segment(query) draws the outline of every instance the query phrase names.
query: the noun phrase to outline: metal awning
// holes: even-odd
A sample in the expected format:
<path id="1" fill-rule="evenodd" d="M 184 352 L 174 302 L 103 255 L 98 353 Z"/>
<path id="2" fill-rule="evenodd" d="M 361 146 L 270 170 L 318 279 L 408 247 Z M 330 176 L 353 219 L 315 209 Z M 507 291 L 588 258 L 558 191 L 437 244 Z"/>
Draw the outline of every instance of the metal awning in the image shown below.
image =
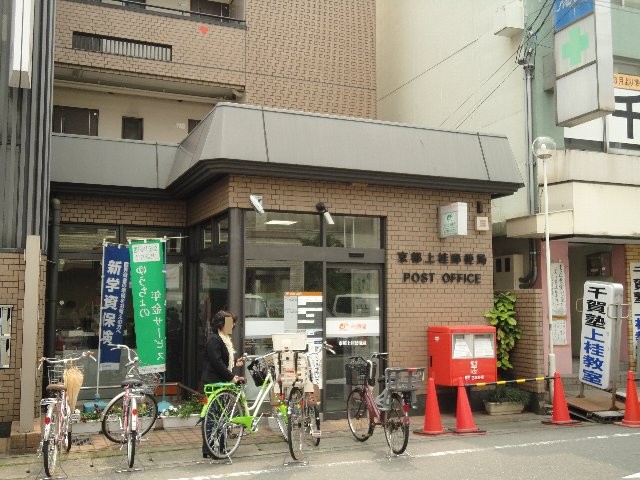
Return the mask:
<path id="1" fill-rule="evenodd" d="M 219 103 L 179 146 L 167 186 L 174 195 L 185 197 L 203 188 L 219 177 L 230 174 L 255 175 L 271 177 L 320 180 L 442 190 L 489 193 L 494 197 L 510 195 L 524 185 L 506 136 L 430 129 L 410 125 L 363 119 L 276 109 L 243 104 Z"/>

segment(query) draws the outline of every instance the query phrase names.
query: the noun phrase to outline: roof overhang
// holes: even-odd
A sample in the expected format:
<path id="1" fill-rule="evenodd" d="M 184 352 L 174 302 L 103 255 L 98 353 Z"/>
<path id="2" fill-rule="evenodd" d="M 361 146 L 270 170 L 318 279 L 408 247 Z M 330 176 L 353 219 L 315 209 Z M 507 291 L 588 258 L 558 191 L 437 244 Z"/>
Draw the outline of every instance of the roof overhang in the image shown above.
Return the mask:
<path id="1" fill-rule="evenodd" d="M 236 174 L 357 183 L 487 193 L 494 197 L 509 195 L 518 190 L 523 184 L 507 139 L 503 136 L 429 129 L 408 125 L 371 120 L 309 113 L 237 104 L 219 103 L 179 146 L 168 182 L 169 191 L 181 198 L 200 190 L 223 175 Z"/>

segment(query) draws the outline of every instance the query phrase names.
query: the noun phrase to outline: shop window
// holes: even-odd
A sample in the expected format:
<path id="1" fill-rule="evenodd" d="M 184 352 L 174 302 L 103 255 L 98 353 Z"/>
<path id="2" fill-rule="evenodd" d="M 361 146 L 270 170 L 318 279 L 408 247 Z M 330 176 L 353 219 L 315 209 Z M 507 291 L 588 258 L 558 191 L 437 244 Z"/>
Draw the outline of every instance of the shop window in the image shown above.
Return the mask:
<path id="1" fill-rule="evenodd" d="M 143 118 L 127 117 L 122 117 L 122 139 L 139 140 L 143 140 Z"/>
<path id="2" fill-rule="evenodd" d="M 53 111 L 52 130 L 54 133 L 75 134 L 77 135 L 98 136 L 98 110 L 64 106 L 54 105 Z"/>
<path id="3" fill-rule="evenodd" d="M 227 216 L 219 219 L 215 221 L 215 225 L 217 230 L 217 243 L 221 245 L 228 243 L 229 233 L 229 220 Z"/>
<path id="4" fill-rule="evenodd" d="M 83 225 L 61 224 L 59 238 L 59 248 L 63 251 L 90 251 L 97 252 L 101 251 L 103 242 L 117 242 L 117 231 L 116 227 L 110 226 Z"/>
<path id="5" fill-rule="evenodd" d="M 228 2 L 219 2 L 208 0 L 192 0 L 191 6 L 191 10 L 195 12 L 202 13 L 222 17 L 229 17 L 229 13 L 230 11 Z"/>
<path id="6" fill-rule="evenodd" d="M 374 217 L 361 217 L 333 215 L 334 225 L 326 225 L 328 247 L 349 248 L 381 248 L 381 222 L 380 218 Z"/>
<path id="7" fill-rule="evenodd" d="M 320 216 L 316 214 L 300 214 L 281 212 L 270 212 L 260 215 L 253 211 L 246 211 L 245 216 L 245 240 L 247 244 L 281 246 L 321 246 L 320 221 Z"/>

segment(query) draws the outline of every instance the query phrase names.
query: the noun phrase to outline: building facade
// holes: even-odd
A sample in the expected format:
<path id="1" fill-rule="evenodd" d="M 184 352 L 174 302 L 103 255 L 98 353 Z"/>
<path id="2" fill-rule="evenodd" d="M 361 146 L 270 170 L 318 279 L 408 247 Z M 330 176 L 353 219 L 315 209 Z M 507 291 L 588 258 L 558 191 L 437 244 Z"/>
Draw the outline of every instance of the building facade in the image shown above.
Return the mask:
<path id="1" fill-rule="evenodd" d="M 336 3 L 307 0 L 280 2 L 130 1 L 58 0 L 41 16 L 54 28 L 46 38 L 55 46 L 55 63 L 49 56 L 49 113 L 40 115 L 50 130 L 51 154 L 42 158 L 48 170 L 41 180 L 42 195 L 39 207 L 23 217 L 40 217 L 41 254 L 40 305 L 34 335 L 40 353 L 52 356 L 99 346 L 102 245 L 142 238 L 164 238 L 167 256 L 167 380 L 200 389 L 200 368 L 211 315 L 224 306 L 238 312 L 242 320 L 234 335 L 235 349 L 257 354 L 269 349 L 271 332 L 304 329 L 311 344 L 326 340 L 336 345 L 339 353 L 323 364 L 323 412 L 338 415 L 345 409 L 344 365 L 348 357 L 388 349 L 392 365 L 426 366 L 426 325 L 484 323 L 481 313 L 493 304 L 491 232 L 476 227 L 476 218 L 491 218 L 491 199 L 512 194 L 523 183 L 505 136 L 457 132 L 376 121 L 375 1 L 351 0 Z M 3 262 L 11 265 L 0 303 L 13 306 L 12 345 L 20 344 L 22 281 L 26 235 L 21 244 L 2 243 Z M 2 423 L 20 420 L 20 361 L 13 355 L 0 377 L 15 392 L 0 408 Z M 94 365 L 87 366 L 81 399 L 108 398 L 124 370 L 97 374 Z M 440 207 L 465 204 L 465 235 L 440 235 Z M 129 302 L 124 343 L 136 347 L 132 308 Z M 265 214 L 256 213 L 249 195 L 260 196 Z M 318 304 L 309 318 L 300 305 L 309 300 Z M 333 223 L 324 220 L 323 210 L 329 210 Z"/>
<path id="2" fill-rule="evenodd" d="M 634 206 L 640 193 L 638 165 L 637 118 L 637 97 L 640 51 L 633 40 L 638 24 L 638 1 L 596 2 L 596 8 L 605 9 L 611 20 L 611 37 L 600 48 L 612 50 L 613 76 L 606 87 L 615 86 L 615 113 L 573 128 L 557 126 L 554 57 L 554 35 L 554 4 L 553 0 L 497 1 L 484 2 L 404 1 L 401 9 L 392 1 L 378 1 L 378 114 L 381 119 L 419 124 L 435 128 L 471 129 L 504 134 L 510 139 L 525 186 L 513 196 L 492 202 L 494 245 L 494 282 L 496 290 L 512 290 L 529 305 L 531 295 L 541 295 L 542 329 L 536 322 L 530 326 L 544 334 L 544 356 L 523 355 L 523 341 L 516 348 L 516 375 L 527 372 L 537 375 L 546 373 L 550 331 L 555 332 L 551 342 L 560 374 L 577 374 L 575 359 L 580 355 L 583 287 L 586 280 L 622 283 L 630 316 L 622 322 L 619 363 L 624 367 L 636 365 L 633 353 L 637 340 L 637 316 L 630 314 L 638 300 L 634 271 L 638 266 L 638 216 Z M 547 297 L 547 269 L 545 264 L 543 167 L 531 150 L 535 137 L 552 136 L 558 149 L 547 163 L 552 300 Z M 548 301 L 552 301 L 553 330 L 549 328 Z M 576 94 L 587 86 L 578 82 L 571 86 Z M 507 261 L 512 267 L 510 273 L 503 270 Z"/>

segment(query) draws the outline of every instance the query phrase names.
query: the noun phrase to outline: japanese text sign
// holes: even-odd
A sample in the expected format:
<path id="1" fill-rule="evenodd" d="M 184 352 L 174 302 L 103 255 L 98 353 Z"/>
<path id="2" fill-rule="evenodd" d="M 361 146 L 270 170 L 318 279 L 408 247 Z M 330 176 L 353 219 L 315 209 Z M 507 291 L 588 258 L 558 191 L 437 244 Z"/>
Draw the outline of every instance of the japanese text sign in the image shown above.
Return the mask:
<path id="1" fill-rule="evenodd" d="M 130 245 L 132 295 L 137 347 L 141 373 L 161 372 L 165 371 L 166 359 L 166 307 L 165 303 L 166 293 L 166 285 L 164 267 L 164 245 L 161 240 L 148 240 L 144 241 L 132 241 Z"/>
<path id="2" fill-rule="evenodd" d="M 120 350 L 113 350 L 107 344 L 122 344 L 123 338 L 126 326 L 125 321 L 126 298 L 130 272 L 129 251 L 127 247 L 122 245 L 111 245 L 105 244 L 103 249 L 101 301 L 99 371 L 105 371 L 118 370 L 120 365 Z"/>
<path id="3" fill-rule="evenodd" d="M 635 348 L 640 340 L 640 262 L 632 262 L 630 265 L 631 291 L 631 305 L 633 344 Z M 634 355 L 636 350 L 634 349 Z"/>
<path id="4" fill-rule="evenodd" d="M 615 316 L 619 314 L 619 307 L 622 303 L 622 285 L 604 282 L 585 282 L 584 288 L 583 301 L 579 377 L 581 382 L 602 389 L 610 389 L 611 371 L 618 360 L 619 324 Z"/>

